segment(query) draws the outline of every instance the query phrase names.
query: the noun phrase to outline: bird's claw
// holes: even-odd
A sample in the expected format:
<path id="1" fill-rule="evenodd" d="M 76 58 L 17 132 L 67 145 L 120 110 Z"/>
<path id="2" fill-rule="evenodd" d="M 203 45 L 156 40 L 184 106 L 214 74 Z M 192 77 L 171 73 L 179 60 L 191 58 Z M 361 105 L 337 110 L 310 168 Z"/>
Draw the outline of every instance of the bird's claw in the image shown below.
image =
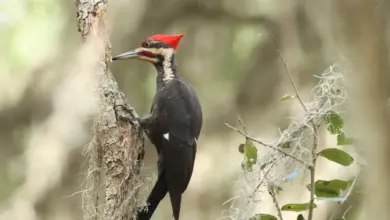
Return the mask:
<path id="1" fill-rule="evenodd" d="M 148 123 L 150 120 L 151 115 L 147 115 L 140 117 L 136 118 L 136 119 L 141 126 L 142 127 L 145 129 L 146 128 Z"/>

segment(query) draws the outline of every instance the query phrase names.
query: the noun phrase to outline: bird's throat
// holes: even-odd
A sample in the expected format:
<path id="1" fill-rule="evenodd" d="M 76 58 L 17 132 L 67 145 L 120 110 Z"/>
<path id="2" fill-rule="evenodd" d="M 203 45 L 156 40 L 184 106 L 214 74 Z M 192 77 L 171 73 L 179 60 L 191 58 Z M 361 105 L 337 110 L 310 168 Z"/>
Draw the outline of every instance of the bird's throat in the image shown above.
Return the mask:
<path id="1" fill-rule="evenodd" d="M 160 63 L 155 65 L 158 74 L 157 77 L 157 85 L 162 85 L 169 82 L 177 76 L 176 73 L 176 67 L 174 57 L 174 52 L 173 50 L 171 51 L 167 51 L 164 55 L 163 53 L 164 60 Z"/>

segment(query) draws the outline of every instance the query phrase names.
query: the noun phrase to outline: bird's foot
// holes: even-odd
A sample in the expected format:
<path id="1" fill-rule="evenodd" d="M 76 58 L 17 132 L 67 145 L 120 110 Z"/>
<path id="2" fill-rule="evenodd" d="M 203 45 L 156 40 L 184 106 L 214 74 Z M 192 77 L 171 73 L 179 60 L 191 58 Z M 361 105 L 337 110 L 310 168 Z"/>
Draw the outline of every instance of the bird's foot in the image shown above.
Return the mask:
<path id="1" fill-rule="evenodd" d="M 149 123 L 151 116 L 150 114 L 145 116 L 139 117 L 138 116 L 137 120 L 141 126 L 141 127 L 145 128 L 148 126 L 145 126 Z"/>

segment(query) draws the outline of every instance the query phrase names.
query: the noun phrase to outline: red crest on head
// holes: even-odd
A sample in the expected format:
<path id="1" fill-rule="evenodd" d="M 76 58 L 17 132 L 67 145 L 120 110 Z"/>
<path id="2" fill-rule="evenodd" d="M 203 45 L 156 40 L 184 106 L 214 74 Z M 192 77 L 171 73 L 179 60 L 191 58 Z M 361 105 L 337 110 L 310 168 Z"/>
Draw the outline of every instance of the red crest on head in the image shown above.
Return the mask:
<path id="1" fill-rule="evenodd" d="M 169 45 L 176 50 L 177 47 L 181 38 L 185 35 L 183 34 L 177 34 L 173 35 L 163 34 L 156 34 L 158 35 L 154 35 L 147 38 L 147 40 L 151 40 L 155 41 L 162 42 Z"/>

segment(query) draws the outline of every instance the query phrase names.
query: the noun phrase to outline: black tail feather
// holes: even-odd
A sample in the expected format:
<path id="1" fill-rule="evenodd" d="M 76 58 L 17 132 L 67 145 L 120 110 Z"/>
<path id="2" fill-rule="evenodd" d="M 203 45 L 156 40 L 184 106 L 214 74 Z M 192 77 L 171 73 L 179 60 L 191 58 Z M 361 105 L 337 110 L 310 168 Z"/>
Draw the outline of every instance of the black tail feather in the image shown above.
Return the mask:
<path id="1" fill-rule="evenodd" d="M 175 220 L 178 220 L 180 215 L 181 203 L 182 194 L 178 192 L 169 192 L 170 196 L 171 203 L 172 205 L 173 215 Z"/>
<path id="2" fill-rule="evenodd" d="M 161 200 L 163 199 L 167 192 L 167 185 L 164 177 L 163 174 L 160 174 L 157 181 L 152 190 L 147 200 L 148 206 L 147 211 L 145 210 L 139 211 L 137 215 L 137 220 L 150 220 L 150 219 L 157 207 Z"/>

